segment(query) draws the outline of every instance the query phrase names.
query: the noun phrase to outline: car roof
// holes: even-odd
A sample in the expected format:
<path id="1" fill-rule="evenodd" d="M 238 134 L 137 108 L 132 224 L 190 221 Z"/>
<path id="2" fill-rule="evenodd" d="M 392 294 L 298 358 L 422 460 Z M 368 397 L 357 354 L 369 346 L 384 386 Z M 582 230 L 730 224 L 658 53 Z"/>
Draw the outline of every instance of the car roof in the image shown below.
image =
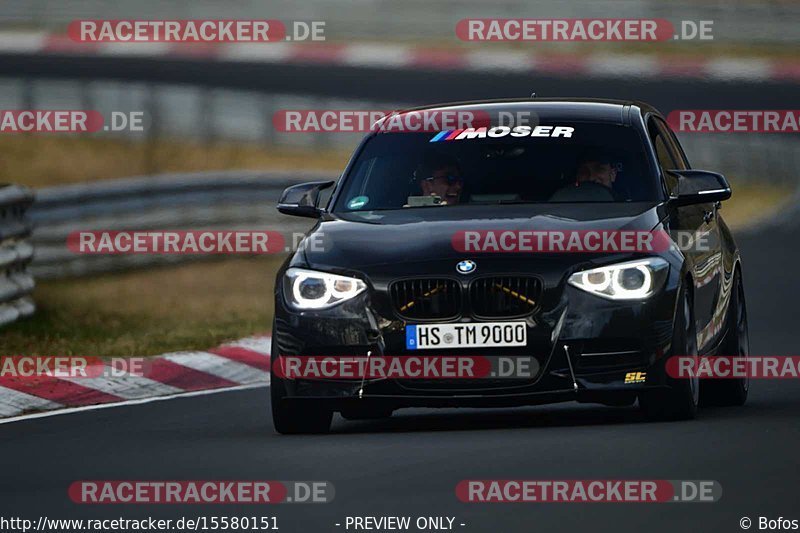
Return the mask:
<path id="1" fill-rule="evenodd" d="M 648 113 L 661 114 L 650 105 L 640 101 L 591 98 L 546 98 L 530 97 L 528 98 L 499 99 L 442 103 L 399 110 L 398 113 L 403 113 L 428 110 L 469 111 L 483 110 L 488 112 L 495 111 L 506 111 L 510 112 L 523 111 L 532 111 L 549 118 L 584 120 L 602 122 L 622 123 L 626 122 L 625 113 L 626 108 L 642 115 Z"/>

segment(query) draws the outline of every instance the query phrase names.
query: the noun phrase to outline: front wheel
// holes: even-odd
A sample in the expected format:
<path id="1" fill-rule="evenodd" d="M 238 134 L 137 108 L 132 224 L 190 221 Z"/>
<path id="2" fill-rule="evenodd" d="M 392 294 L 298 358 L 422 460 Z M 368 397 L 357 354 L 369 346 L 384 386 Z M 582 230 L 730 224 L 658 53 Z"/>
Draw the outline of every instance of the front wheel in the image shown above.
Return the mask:
<path id="1" fill-rule="evenodd" d="M 741 273 L 738 269 L 734 279 L 728 310 L 728 320 L 726 334 L 718 355 L 726 357 L 747 357 L 749 353 L 749 342 L 746 306 Z M 702 406 L 739 406 L 744 405 L 747 399 L 749 390 L 749 376 L 740 378 L 720 379 L 705 379 L 701 381 L 701 393 L 700 400 Z"/>
<path id="2" fill-rule="evenodd" d="M 668 388 L 645 391 L 639 395 L 639 404 L 643 413 L 648 420 L 681 420 L 692 419 L 696 415 L 699 397 L 699 381 L 696 377 L 685 379 L 677 379 L 666 376 Z M 685 286 L 680 289 L 678 296 L 678 305 L 674 325 L 671 350 L 672 356 L 697 356 L 697 340 L 691 292 Z"/>
<path id="3" fill-rule="evenodd" d="M 271 408 L 274 428 L 280 434 L 304 434 L 327 433 L 331 426 L 333 412 L 317 400 L 298 400 L 286 399 L 286 387 L 283 379 L 276 377 L 273 371 L 271 378 L 270 390 L 271 394 Z M 277 363 L 273 358 L 273 366 Z"/>

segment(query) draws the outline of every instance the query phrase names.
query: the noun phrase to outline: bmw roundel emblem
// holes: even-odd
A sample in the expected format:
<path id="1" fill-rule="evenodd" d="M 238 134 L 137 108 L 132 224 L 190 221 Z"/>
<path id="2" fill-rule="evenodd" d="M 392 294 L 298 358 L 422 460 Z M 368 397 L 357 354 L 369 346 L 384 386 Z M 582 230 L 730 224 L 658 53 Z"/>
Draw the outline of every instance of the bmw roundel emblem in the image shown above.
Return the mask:
<path id="1" fill-rule="evenodd" d="M 457 272 L 464 274 L 469 274 L 473 272 L 477 269 L 477 265 L 474 261 L 470 260 L 463 260 L 457 263 L 456 268 Z"/>

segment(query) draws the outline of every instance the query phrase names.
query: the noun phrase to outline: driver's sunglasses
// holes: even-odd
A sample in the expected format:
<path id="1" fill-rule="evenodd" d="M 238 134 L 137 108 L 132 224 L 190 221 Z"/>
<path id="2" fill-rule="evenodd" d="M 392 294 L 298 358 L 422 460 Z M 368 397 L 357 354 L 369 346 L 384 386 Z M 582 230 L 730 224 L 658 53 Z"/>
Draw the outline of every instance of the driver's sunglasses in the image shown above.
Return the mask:
<path id="1" fill-rule="evenodd" d="M 462 182 L 462 177 L 460 176 L 446 175 L 448 176 L 430 176 L 423 181 L 427 181 L 431 182 L 437 179 L 446 179 L 449 185 Z"/>

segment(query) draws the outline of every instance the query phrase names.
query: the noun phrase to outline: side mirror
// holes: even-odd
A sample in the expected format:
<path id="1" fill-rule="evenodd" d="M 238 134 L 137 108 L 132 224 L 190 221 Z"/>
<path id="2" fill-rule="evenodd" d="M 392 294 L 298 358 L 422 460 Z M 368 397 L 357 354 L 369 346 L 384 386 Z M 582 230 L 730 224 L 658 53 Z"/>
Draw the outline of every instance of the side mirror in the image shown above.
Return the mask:
<path id="1" fill-rule="evenodd" d="M 682 206 L 723 201 L 731 197 L 731 189 L 727 180 L 722 174 L 701 170 L 669 170 L 671 174 L 677 177 L 677 187 L 670 198 L 670 202 L 677 206 Z"/>
<path id="2" fill-rule="evenodd" d="M 323 211 L 318 206 L 320 191 L 328 188 L 334 185 L 335 181 L 319 181 L 300 184 L 289 187 L 284 190 L 278 203 L 277 208 L 279 212 L 289 215 L 313 218 L 319 218 Z"/>

